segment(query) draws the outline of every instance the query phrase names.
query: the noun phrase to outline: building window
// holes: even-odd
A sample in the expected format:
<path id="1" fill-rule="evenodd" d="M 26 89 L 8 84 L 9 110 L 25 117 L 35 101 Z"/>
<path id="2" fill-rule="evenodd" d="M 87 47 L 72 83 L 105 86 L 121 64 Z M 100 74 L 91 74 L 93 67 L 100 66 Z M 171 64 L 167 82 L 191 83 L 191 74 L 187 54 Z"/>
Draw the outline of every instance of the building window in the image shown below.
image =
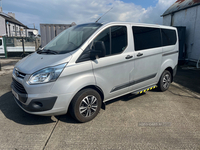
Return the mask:
<path id="1" fill-rule="evenodd" d="M 160 29 L 158 28 L 142 27 L 134 27 L 136 26 L 132 27 L 134 39 L 135 49 L 135 51 L 143 50 L 153 48 L 161 47 L 161 38 Z"/>
<path id="2" fill-rule="evenodd" d="M 33 37 L 34 36 L 33 32 L 28 32 L 28 37 Z"/>
<path id="3" fill-rule="evenodd" d="M 0 39 L 0 46 L 2 46 L 2 39 Z"/>
<path id="4" fill-rule="evenodd" d="M 13 31 L 15 31 L 15 27 L 13 25 Z"/>

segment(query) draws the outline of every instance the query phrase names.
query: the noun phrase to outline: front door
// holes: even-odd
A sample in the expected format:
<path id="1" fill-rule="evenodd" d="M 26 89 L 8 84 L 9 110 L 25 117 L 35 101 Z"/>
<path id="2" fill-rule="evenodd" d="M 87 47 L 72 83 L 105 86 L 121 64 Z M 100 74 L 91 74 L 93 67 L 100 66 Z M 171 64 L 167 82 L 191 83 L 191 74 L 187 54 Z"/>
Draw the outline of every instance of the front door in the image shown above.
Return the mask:
<path id="1" fill-rule="evenodd" d="M 92 62 L 94 74 L 96 80 L 96 84 L 100 87 L 101 87 L 104 93 L 105 98 L 103 99 L 108 100 L 117 96 L 122 95 L 130 91 L 129 77 L 130 69 L 131 71 L 134 67 L 133 63 L 134 64 L 132 60 L 134 59 L 132 48 L 131 49 L 132 45 L 131 46 L 132 41 L 129 41 L 129 36 L 128 30 L 129 26 L 123 25 L 119 25 L 115 26 L 112 26 L 105 29 L 99 34 L 98 35 L 93 41 L 94 42 L 100 41 L 104 43 L 106 50 L 106 55 L 97 59 L 93 61 Z"/>

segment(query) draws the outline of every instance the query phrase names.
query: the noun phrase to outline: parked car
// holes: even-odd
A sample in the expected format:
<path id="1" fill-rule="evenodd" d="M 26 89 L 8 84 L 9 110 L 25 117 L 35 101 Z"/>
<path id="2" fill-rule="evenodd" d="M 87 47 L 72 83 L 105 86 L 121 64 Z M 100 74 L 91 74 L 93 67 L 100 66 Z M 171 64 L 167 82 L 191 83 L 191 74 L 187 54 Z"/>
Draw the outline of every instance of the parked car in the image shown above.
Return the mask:
<path id="1" fill-rule="evenodd" d="M 176 73 L 178 58 L 178 41 L 177 28 L 159 25 L 139 24 L 124 22 L 112 22 L 106 24 L 96 23 L 92 23 L 77 25 L 69 28 L 62 32 L 42 49 L 24 58 L 15 65 L 13 72 L 12 92 L 17 103 L 23 110 L 29 113 L 39 115 L 57 115 L 66 114 L 68 110 L 74 118 L 80 122 L 86 122 L 91 120 L 97 116 L 103 103 L 117 97 L 131 93 L 136 94 L 141 91 L 145 91 L 157 86 L 160 91 L 166 91 L 169 87 Z"/>

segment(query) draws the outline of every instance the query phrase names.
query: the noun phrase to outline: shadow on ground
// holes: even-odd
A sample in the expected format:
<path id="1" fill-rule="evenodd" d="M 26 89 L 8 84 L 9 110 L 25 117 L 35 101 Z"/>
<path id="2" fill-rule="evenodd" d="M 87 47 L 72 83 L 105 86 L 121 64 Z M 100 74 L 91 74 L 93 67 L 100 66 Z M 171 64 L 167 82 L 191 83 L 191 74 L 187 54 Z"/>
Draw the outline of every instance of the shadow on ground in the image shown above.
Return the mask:
<path id="1" fill-rule="evenodd" d="M 11 92 L 8 92 L 4 94 L 0 97 L 0 108 L 1 112 L 5 115 L 5 117 L 17 123 L 25 125 L 31 125 L 44 124 L 56 122 L 52 120 L 51 117 L 39 116 L 29 114 L 25 112 L 16 104 L 14 100 Z"/>
<path id="2" fill-rule="evenodd" d="M 183 86 L 192 91 L 196 92 L 200 94 L 200 70 L 194 69 L 188 69 L 187 67 L 183 67 L 179 66 L 177 72 L 177 73 L 174 79 L 174 82 L 179 84 Z"/>
<path id="3" fill-rule="evenodd" d="M 105 110 L 107 109 L 105 108 L 109 105 L 118 101 L 126 101 L 133 100 L 133 99 L 143 95 L 146 93 L 143 93 L 141 94 L 136 95 L 132 94 L 128 94 L 124 96 L 121 96 L 121 97 L 110 100 L 107 102 L 105 104 L 104 108 L 101 108 Z M 69 112 L 65 115 L 57 116 L 56 117 L 57 119 L 63 122 L 74 124 L 79 124 L 79 122 L 78 122 L 74 119 L 72 118 Z"/>

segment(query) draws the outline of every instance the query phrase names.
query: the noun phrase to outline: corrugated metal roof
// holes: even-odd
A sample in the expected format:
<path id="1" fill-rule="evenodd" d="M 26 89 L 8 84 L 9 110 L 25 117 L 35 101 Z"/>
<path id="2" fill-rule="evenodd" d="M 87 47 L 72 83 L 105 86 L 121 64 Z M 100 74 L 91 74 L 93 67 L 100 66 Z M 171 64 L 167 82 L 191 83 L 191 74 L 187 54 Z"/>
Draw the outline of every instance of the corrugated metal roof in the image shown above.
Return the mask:
<path id="1" fill-rule="evenodd" d="M 20 26 L 24 26 L 23 27 L 28 29 L 29 28 L 14 18 L 6 14 L 1 12 L 0 15 L 2 17 L 7 21 L 18 25 Z"/>
<path id="2" fill-rule="evenodd" d="M 193 7 L 197 5 L 200 5 L 200 0 L 177 0 L 174 4 L 167 9 L 162 16 L 164 16 L 178 11 L 186 9 L 190 7 Z"/>

